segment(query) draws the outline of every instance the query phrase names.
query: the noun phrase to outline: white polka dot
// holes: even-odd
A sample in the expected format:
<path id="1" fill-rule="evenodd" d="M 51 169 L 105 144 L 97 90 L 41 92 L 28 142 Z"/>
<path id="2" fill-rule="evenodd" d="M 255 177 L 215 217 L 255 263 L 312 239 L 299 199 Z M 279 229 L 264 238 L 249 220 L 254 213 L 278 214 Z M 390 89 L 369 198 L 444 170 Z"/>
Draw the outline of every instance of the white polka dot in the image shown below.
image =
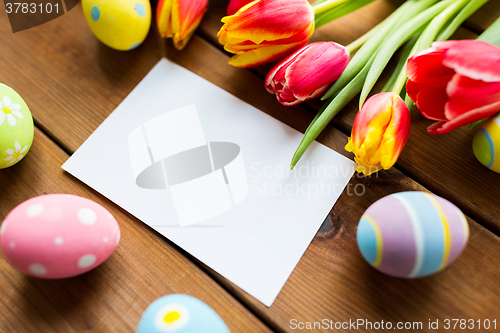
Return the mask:
<path id="1" fill-rule="evenodd" d="M 3 222 L 0 227 L 0 235 L 2 235 L 5 231 L 6 226 L 6 222 Z"/>
<path id="2" fill-rule="evenodd" d="M 78 262 L 78 267 L 81 268 L 86 268 L 94 264 L 96 260 L 96 258 L 95 256 L 91 254 L 88 254 L 81 257 Z"/>
<path id="3" fill-rule="evenodd" d="M 34 264 L 29 265 L 29 268 L 30 272 L 36 275 L 44 275 L 47 273 L 47 269 L 42 265 L 37 263 L 32 263 Z"/>
<path id="4" fill-rule="evenodd" d="M 54 239 L 54 243 L 57 245 L 62 245 L 64 241 L 62 237 L 57 237 Z"/>
<path id="5" fill-rule="evenodd" d="M 10 249 L 14 249 L 16 245 L 15 242 L 11 242 L 10 241 L 9 246 Z"/>
<path id="6" fill-rule="evenodd" d="M 88 208 L 83 208 L 78 211 L 77 215 L 80 222 L 86 225 L 93 225 L 96 221 L 97 220 L 97 216 L 95 212 L 92 209 Z"/>
<path id="7" fill-rule="evenodd" d="M 44 209 L 44 205 L 40 203 L 36 204 L 34 204 L 28 207 L 27 211 L 26 212 L 29 217 L 34 217 L 38 216 L 42 213 Z"/>
<path id="8" fill-rule="evenodd" d="M 121 233 L 119 229 L 118 234 L 116 242 L 116 245 L 117 247 L 120 241 Z"/>
<path id="9" fill-rule="evenodd" d="M 106 237 L 104 237 L 103 240 L 103 242 L 107 243 L 108 242 L 108 238 Z"/>

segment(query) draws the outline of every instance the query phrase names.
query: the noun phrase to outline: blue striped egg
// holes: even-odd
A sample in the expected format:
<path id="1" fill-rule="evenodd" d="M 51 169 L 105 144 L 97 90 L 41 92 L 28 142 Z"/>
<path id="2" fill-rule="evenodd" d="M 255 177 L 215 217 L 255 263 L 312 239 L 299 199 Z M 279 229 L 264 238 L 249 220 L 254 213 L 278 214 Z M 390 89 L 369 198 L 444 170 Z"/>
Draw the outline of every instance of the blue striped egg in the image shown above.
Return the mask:
<path id="1" fill-rule="evenodd" d="M 469 235 L 469 229 L 467 221 L 463 213 L 454 205 L 445 199 L 429 193 L 411 191 L 393 194 L 380 199 L 369 207 L 361 218 L 357 230 L 357 243 L 362 255 L 367 262 L 378 270 L 392 276 L 406 278 L 417 278 L 431 275 L 440 271 L 452 264 L 466 247 Z"/>
<path id="2" fill-rule="evenodd" d="M 479 128 L 474 137 L 473 142 L 473 151 L 475 156 L 481 163 L 497 173 L 500 173 L 500 113 L 495 116 L 491 117 Z"/>
<path id="3" fill-rule="evenodd" d="M 187 333 L 228 333 L 230 332 L 225 323 L 215 311 L 203 302 L 191 296 L 180 294 L 172 294 L 158 299 L 151 303 L 144 313 L 140 321 L 136 333 L 157 333 L 164 332 Z"/>

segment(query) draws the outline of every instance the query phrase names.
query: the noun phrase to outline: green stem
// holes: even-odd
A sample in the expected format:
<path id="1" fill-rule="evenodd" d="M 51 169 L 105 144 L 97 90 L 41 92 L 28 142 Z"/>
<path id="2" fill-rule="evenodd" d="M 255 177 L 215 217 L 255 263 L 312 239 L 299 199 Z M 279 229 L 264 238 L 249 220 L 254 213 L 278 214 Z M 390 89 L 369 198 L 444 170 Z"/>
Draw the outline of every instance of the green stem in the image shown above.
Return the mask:
<path id="1" fill-rule="evenodd" d="M 326 1 L 312 5 L 314 9 L 315 16 L 316 16 L 342 4 L 351 0 L 328 0 Z"/>
<path id="2" fill-rule="evenodd" d="M 487 2 L 490 0 L 471 0 L 461 11 L 447 27 L 444 31 L 441 32 L 436 39 L 436 41 L 441 41 L 449 39 L 462 23 Z"/>
<path id="3" fill-rule="evenodd" d="M 423 49 L 428 48 L 435 39 L 438 33 L 443 27 L 447 21 L 467 4 L 470 0 L 459 0 L 451 4 L 435 17 L 432 20 L 420 36 L 417 42 L 408 56 L 407 60 L 405 62 L 414 54 L 419 51 Z M 404 87 L 407 79 L 406 72 L 406 66 L 403 66 L 394 85 L 392 92 L 399 95 L 401 91 Z"/>
<path id="4" fill-rule="evenodd" d="M 379 26 L 376 26 L 366 33 L 345 47 L 351 55 L 353 53 L 357 50 L 364 45 L 365 42 L 373 35 L 376 30 L 376 28 Z"/>
<path id="5" fill-rule="evenodd" d="M 331 98 L 344 88 L 363 68 L 390 33 L 398 29 L 405 22 L 426 9 L 438 0 L 422 0 L 420 1 L 408 1 L 403 4 L 387 18 L 381 23 L 374 28 L 376 30 L 372 38 L 369 39 L 353 57 L 340 77 L 322 98 L 324 100 Z"/>
<path id="6" fill-rule="evenodd" d="M 330 9 L 319 14 L 315 15 L 315 27 L 316 29 L 338 18 L 348 14 L 374 1 L 375 0 L 351 0 L 340 4 Z M 324 4 L 323 2 L 318 4 L 318 6 Z M 328 0 L 324 2 L 325 3 L 329 1 Z"/>
<path id="7" fill-rule="evenodd" d="M 491 26 L 480 35 L 477 39 L 480 40 L 484 41 L 496 46 L 500 47 L 500 18 L 498 18 Z"/>
<path id="8" fill-rule="evenodd" d="M 415 34 L 421 27 L 425 25 L 437 15 L 454 2 L 456 0 L 443 0 L 414 17 L 389 36 L 385 42 L 380 47 L 380 51 L 377 55 L 369 72 L 361 92 L 360 100 L 359 104 L 361 108 L 373 87 L 380 76 L 383 70 L 398 48 Z"/>

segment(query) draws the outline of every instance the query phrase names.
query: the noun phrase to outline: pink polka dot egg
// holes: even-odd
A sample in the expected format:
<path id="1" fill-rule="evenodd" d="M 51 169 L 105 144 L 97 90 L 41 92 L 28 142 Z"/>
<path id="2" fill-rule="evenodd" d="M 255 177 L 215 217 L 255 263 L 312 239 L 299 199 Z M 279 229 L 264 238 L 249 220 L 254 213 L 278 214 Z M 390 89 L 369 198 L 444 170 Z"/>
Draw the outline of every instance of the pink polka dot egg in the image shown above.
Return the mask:
<path id="1" fill-rule="evenodd" d="M 105 208 L 91 200 L 77 196 L 66 194 L 49 194 L 30 199 L 17 206 L 7 215 L 0 228 L 0 238 L 2 250 L 9 262 L 18 270 L 28 275 L 41 278 L 54 279 L 72 277 L 89 271 L 104 262 L 113 252 L 117 246 L 120 238 L 120 231 L 117 221 Z"/>

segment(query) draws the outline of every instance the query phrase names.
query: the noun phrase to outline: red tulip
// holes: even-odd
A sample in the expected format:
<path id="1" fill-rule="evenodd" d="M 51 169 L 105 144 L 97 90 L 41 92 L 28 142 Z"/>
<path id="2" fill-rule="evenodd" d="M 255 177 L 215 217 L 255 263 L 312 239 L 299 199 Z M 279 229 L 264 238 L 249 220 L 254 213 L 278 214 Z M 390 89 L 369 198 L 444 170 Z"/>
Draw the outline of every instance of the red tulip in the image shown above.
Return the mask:
<path id="1" fill-rule="evenodd" d="M 227 9 L 227 14 L 228 16 L 233 15 L 241 8 L 251 2 L 256 1 L 254 0 L 230 0 Z"/>
<path id="2" fill-rule="evenodd" d="M 349 63 L 349 53 L 345 47 L 333 42 L 316 42 L 305 46 L 294 52 L 275 66 L 268 74 L 265 81 L 265 87 L 271 93 L 275 93 L 277 98 L 280 103 L 286 106 L 295 105 L 307 100 L 315 98 L 324 94 L 339 77 Z"/>
<path id="3" fill-rule="evenodd" d="M 429 133 L 437 135 L 446 133 L 464 125 L 490 117 L 500 111 L 500 48 L 479 40 L 464 40 L 460 41 L 446 41 L 433 43 L 431 48 L 418 52 L 409 59 L 406 70 L 408 78 L 406 89 L 409 96 L 415 103 L 424 117 L 439 121 L 428 128 Z"/>
<path id="4" fill-rule="evenodd" d="M 208 0 L 159 0 L 157 7 L 157 24 L 160 35 L 165 38 L 173 38 L 174 46 L 179 50 L 183 49 L 200 23 L 206 10 L 208 4 Z"/>
<path id="5" fill-rule="evenodd" d="M 255 0 L 242 8 L 234 15 L 222 18 L 223 25 L 218 34 L 219 41 L 227 51 L 236 54 L 230 59 L 229 64 L 238 67 L 251 67 L 261 65 L 284 57 L 307 43 L 314 30 L 314 10 L 307 0 Z"/>
<path id="6" fill-rule="evenodd" d="M 410 113 L 404 101 L 397 95 L 391 92 L 377 94 L 368 99 L 356 116 L 353 126 L 351 136 L 345 148 L 346 150 L 355 154 L 355 160 L 358 165 L 356 171 L 369 175 L 382 169 L 389 169 L 395 164 L 406 142 L 409 137 L 411 124 Z"/>

